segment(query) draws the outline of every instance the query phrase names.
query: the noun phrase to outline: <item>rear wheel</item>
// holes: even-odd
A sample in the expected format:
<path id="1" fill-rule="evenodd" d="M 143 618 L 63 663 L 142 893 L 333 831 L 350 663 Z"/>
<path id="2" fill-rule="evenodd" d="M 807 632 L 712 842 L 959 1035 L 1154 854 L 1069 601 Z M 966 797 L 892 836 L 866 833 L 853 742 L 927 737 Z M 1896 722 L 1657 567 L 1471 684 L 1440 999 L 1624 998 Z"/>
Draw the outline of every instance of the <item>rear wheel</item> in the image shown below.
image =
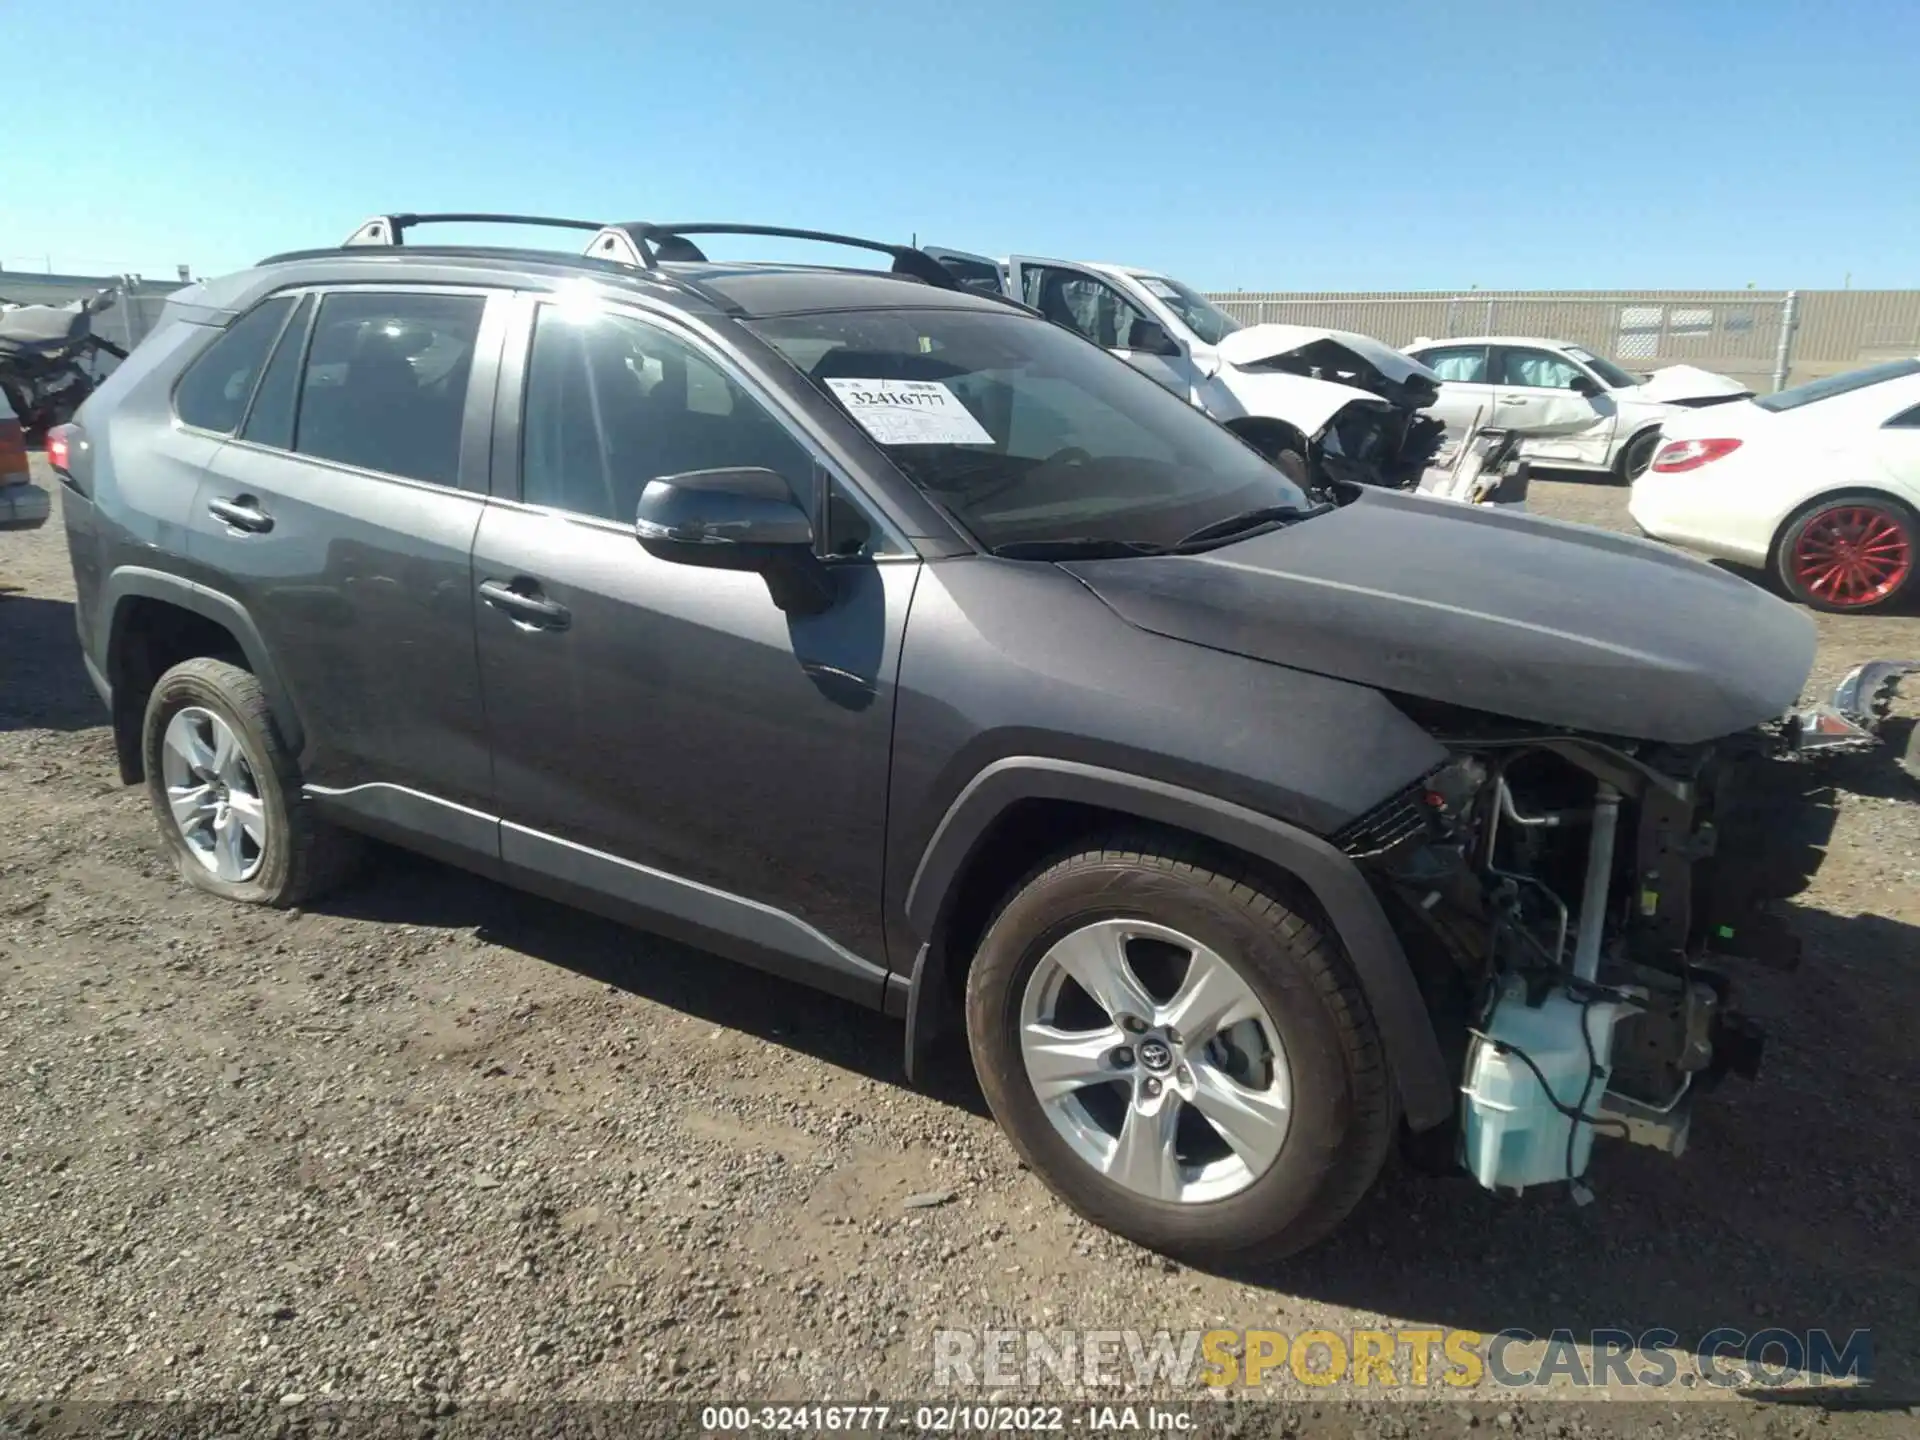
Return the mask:
<path id="1" fill-rule="evenodd" d="M 1055 1193 L 1087 1218 L 1150 1248 L 1197 1258 L 1272 1258 L 1299 1250 L 1331 1230 L 1372 1184 L 1391 1140 L 1395 1111 L 1380 1042 L 1352 969 L 1336 942 L 1293 911 L 1262 881 L 1223 871 L 1171 844 L 1116 842 L 1062 859 L 1029 879 L 992 921 L 968 978 L 967 1027 L 976 1070 L 993 1112 L 1022 1156 Z"/>
<path id="2" fill-rule="evenodd" d="M 1913 577 L 1916 544 L 1920 544 L 1920 525 L 1911 509 L 1891 497 L 1861 494 L 1829 497 L 1807 507 L 1784 528 L 1775 554 L 1775 570 L 1790 596 L 1814 609 L 1831 612 L 1871 612 L 1894 604 L 1907 590 Z"/>

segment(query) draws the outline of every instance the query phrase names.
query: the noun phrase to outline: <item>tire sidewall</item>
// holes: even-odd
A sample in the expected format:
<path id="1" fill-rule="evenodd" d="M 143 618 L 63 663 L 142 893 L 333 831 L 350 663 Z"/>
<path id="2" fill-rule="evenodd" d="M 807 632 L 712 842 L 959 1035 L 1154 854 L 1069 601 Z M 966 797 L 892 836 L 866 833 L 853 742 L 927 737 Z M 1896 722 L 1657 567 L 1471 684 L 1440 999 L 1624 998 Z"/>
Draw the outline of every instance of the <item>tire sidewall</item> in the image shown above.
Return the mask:
<path id="1" fill-rule="evenodd" d="M 269 760 L 273 743 L 248 716 L 246 707 L 231 690 L 238 684 L 255 684 L 247 672 L 220 662 L 190 662 L 163 675 L 150 696 L 143 726 L 143 754 L 149 798 L 161 832 L 164 848 L 173 856 L 183 879 L 199 888 L 241 903 L 271 903 L 285 886 L 292 861 L 288 807 L 279 769 Z M 215 712 L 232 730 L 254 777 L 266 816 L 268 837 L 259 869 L 245 882 L 229 882 L 212 873 L 194 856 L 172 815 L 168 800 L 162 753 L 163 740 L 168 724 L 180 710 L 195 706 Z"/>
<path id="2" fill-rule="evenodd" d="M 1317 932 L 1302 926 L 1290 937 L 1268 917 L 1247 910 L 1210 885 L 1180 872 L 1118 861 L 1047 873 L 1016 896 L 989 927 L 969 977 L 966 1017 L 977 1070 L 991 1109 L 1023 1158 L 1078 1212 L 1158 1249 L 1223 1251 L 1258 1246 L 1314 1212 L 1354 1127 L 1355 1098 L 1341 1026 L 1294 946 L 1316 944 Z M 1289 1129 L 1280 1153 L 1266 1171 L 1244 1190 L 1220 1200 L 1184 1204 L 1141 1197 L 1098 1174 L 1059 1136 L 1028 1082 L 1018 1037 L 1020 1003 L 1029 978 L 1047 949 L 1064 934 L 1094 921 L 1116 918 L 1149 921 L 1171 927 L 1210 947 L 1236 969 L 1267 1009 L 1286 1057 L 1291 1093 Z"/>
<path id="3" fill-rule="evenodd" d="M 1617 481 L 1621 484 L 1630 486 L 1641 474 L 1645 473 L 1660 442 L 1660 434 L 1657 427 L 1639 433 L 1630 439 L 1620 452 L 1616 472 Z M 1644 450 L 1646 462 L 1636 470 L 1633 463 L 1637 453 Z"/>
<path id="4" fill-rule="evenodd" d="M 1774 576 L 1791 599 L 1819 612 L 1837 614 L 1876 614 L 1896 605 L 1913 590 L 1916 570 L 1920 570 L 1920 520 L 1911 508 L 1891 496 L 1868 492 L 1844 492 L 1823 496 L 1799 509 L 1782 528 L 1774 559 Z M 1794 555 L 1804 531 L 1817 517 L 1829 510 L 1847 506 L 1877 508 L 1903 529 L 1912 557 L 1907 575 L 1893 592 L 1869 604 L 1859 605 L 1837 604 L 1815 595 L 1801 583 L 1795 571 Z"/>

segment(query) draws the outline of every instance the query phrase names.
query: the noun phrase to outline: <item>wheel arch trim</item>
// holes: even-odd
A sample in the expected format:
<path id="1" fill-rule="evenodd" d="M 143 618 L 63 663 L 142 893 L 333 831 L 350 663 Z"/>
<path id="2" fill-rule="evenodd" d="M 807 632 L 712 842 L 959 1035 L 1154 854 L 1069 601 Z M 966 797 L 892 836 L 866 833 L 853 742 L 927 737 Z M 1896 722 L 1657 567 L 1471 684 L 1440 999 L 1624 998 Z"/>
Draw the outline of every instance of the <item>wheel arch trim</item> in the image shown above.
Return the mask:
<path id="1" fill-rule="evenodd" d="M 950 896 L 994 821 L 1012 804 L 1039 799 L 1092 805 L 1188 831 L 1256 857 L 1294 876 L 1309 890 L 1325 912 L 1352 963 L 1380 1031 L 1408 1124 L 1417 1131 L 1440 1125 L 1455 1112 L 1455 1088 L 1414 973 L 1377 897 L 1349 858 L 1321 837 L 1242 806 L 1162 781 L 1073 761 L 1016 755 L 985 766 L 948 807 L 921 856 L 906 897 L 907 919 L 923 941 L 908 1001 L 909 1072 L 919 1069 L 918 1046 L 938 1030 L 938 1018 L 925 1010 L 947 1002 L 941 985 L 922 983 L 921 968 L 942 962 L 932 940 L 943 924 Z"/>
<path id="2" fill-rule="evenodd" d="M 262 687 L 289 751 L 297 756 L 304 748 L 305 732 L 296 706 L 281 680 L 266 645 L 250 615 L 238 602 L 217 590 L 170 573 L 137 566 L 117 567 L 104 582 L 98 622 L 102 629 L 97 648 L 110 684 L 118 679 L 116 654 L 131 599 L 150 599 L 174 605 L 221 626 L 234 636 L 250 669 Z"/>

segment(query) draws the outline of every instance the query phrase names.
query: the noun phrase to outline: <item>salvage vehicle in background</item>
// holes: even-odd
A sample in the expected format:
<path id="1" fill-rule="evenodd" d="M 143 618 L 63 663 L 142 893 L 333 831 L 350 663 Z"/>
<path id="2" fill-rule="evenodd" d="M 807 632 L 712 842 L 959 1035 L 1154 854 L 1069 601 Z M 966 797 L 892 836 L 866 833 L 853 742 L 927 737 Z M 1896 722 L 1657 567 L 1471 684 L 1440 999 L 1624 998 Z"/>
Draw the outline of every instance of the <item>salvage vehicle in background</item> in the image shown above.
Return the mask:
<path id="1" fill-rule="evenodd" d="M 1372 337 L 1321 327 L 1242 323 L 1175 278 L 1137 267 L 1014 256 L 1004 260 L 935 247 L 929 252 L 970 289 L 1005 293 L 1108 350 L 1249 441 L 1296 482 L 1314 487 L 1346 480 L 1407 490 L 1418 485 L 1442 439 L 1444 428 L 1426 412 L 1438 393 L 1438 377 L 1416 360 Z"/>
<path id="2" fill-rule="evenodd" d="M 1690 408 L 1724 403 L 1753 393 L 1736 381 L 1688 366 L 1676 366 L 1641 378 L 1580 346 L 1536 337 L 1479 336 L 1415 342 L 1407 352 L 1437 373 L 1440 393 L 1430 409 L 1456 436 L 1482 425 L 1530 432 L 1520 451 L 1527 458 L 1558 468 L 1607 472 L 1620 483 L 1630 483 L 1650 463 L 1663 420 L 1684 414 Z"/>
<path id="3" fill-rule="evenodd" d="M 1633 489 L 1629 512 L 1644 533 L 1727 560 L 1770 570 L 1792 597 L 1818 610 L 1862 613 L 1888 608 L 1912 592 L 1916 560 L 1920 558 L 1920 358 L 1907 358 L 1820 379 L 1773 394 L 1721 405 L 1663 424 L 1663 444 Z"/>
<path id="4" fill-rule="evenodd" d="M 145 785 L 165 849 L 191 884 L 234 901 L 291 907 L 347 877 L 365 831 L 904 1017 L 910 1078 L 943 1028 L 962 1029 L 994 1116 L 1040 1178 L 1081 1213 L 1145 1245 L 1212 1259 L 1294 1251 L 1331 1230 L 1368 1189 L 1397 1139 L 1426 1144 L 1498 1191 L 1581 1177 L 1598 1127 L 1677 1153 L 1693 1098 L 1724 1072 L 1752 1073 L 1761 1039 L 1731 998 L 1738 966 L 1792 949 L 1770 907 L 1818 862 L 1788 831 L 1807 747 L 1872 747 L 1868 719 L 1841 706 L 1790 715 L 1815 651 L 1810 619 L 1760 589 L 1653 542 L 1339 481 L 1321 501 L 1162 384 L 1002 296 L 973 293 L 919 249 L 768 226 L 622 224 L 597 229 L 585 255 L 401 244 L 415 226 L 468 216 L 376 216 L 343 247 L 303 251 L 173 293 L 158 327 L 55 438 L 86 670 L 108 708 L 123 781 Z M 706 234 L 824 240 L 889 256 L 890 272 L 703 260 Z"/>
<path id="5" fill-rule="evenodd" d="M 65 305 L 13 305 L 0 310 L 0 388 L 26 431 L 37 436 L 70 418 L 95 386 L 95 357 L 102 354 L 124 361 L 127 351 L 93 333 L 93 317 L 115 305 L 116 292 L 109 288 Z"/>

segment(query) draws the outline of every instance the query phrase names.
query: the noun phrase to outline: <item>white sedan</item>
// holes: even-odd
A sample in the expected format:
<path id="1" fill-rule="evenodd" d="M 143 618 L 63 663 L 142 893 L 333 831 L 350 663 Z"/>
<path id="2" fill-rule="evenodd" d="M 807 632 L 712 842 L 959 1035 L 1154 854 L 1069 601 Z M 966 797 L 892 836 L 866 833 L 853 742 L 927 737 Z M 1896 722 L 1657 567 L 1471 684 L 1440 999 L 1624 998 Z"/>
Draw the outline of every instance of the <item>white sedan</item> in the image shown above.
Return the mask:
<path id="1" fill-rule="evenodd" d="M 1912 585 L 1920 531 L 1920 360 L 1912 357 L 1824 378 L 1774 394 L 1720 405 L 1664 422 L 1661 445 L 1647 471 L 1634 483 L 1629 512 L 1645 533 L 1723 559 L 1773 570 L 1791 596 L 1818 610 L 1862 612 L 1890 606 Z"/>
<path id="2" fill-rule="evenodd" d="M 1534 337 L 1482 336 L 1415 342 L 1407 352 L 1440 375 L 1440 397 L 1429 409 L 1458 437 L 1484 426 L 1530 432 L 1519 453 L 1543 466 L 1610 473 L 1621 483 L 1631 482 L 1650 463 L 1663 422 L 1695 406 L 1721 404 L 1752 393 L 1736 381 L 1689 366 L 1671 366 L 1642 379 L 1577 344 Z"/>

